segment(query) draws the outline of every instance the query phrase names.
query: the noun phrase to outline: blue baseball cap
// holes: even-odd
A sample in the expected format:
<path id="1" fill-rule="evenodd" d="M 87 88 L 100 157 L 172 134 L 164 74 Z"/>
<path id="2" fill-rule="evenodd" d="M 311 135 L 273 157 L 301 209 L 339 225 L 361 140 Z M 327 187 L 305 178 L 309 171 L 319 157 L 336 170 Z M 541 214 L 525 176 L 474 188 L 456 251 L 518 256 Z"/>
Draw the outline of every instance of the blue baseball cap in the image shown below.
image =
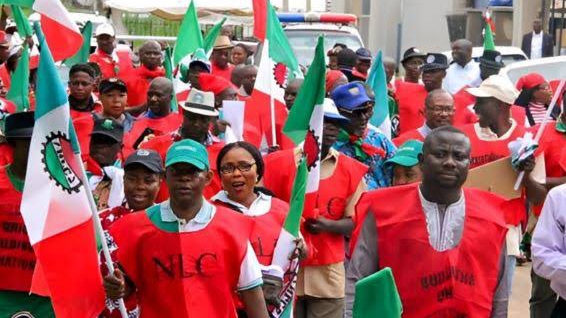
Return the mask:
<path id="1" fill-rule="evenodd" d="M 335 104 L 338 109 L 348 112 L 351 112 L 357 109 L 364 108 L 368 107 L 365 104 L 369 102 L 374 102 L 374 99 L 369 97 L 365 86 L 362 82 L 358 81 L 354 81 L 337 87 L 331 92 L 331 97 Z"/>
<path id="2" fill-rule="evenodd" d="M 356 55 L 358 56 L 358 60 L 367 61 L 371 61 L 372 59 L 372 55 L 370 51 L 365 48 L 358 48 L 360 49 L 356 50 Z"/>

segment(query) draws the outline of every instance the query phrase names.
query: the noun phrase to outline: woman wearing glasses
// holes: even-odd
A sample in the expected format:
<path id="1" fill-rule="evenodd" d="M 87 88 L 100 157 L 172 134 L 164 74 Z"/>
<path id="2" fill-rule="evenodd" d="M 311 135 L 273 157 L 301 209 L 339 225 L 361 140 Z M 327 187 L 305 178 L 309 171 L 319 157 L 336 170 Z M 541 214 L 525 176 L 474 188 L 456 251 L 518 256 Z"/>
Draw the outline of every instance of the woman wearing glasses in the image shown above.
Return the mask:
<path id="1" fill-rule="evenodd" d="M 271 265 L 275 247 L 290 206 L 285 202 L 271 196 L 268 190 L 256 187 L 264 173 L 264 162 L 258 149 L 250 143 L 244 142 L 236 142 L 227 145 L 218 153 L 217 162 L 218 172 L 223 188 L 211 201 L 217 205 L 230 208 L 254 219 L 255 225 L 250 240 L 259 262 L 265 266 Z M 291 304 L 294 298 L 295 284 L 298 267 L 296 265 L 298 261 L 293 261 L 291 268 L 284 276 L 284 282 L 278 281 L 265 270 L 264 275 L 264 292 L 269 311 L 273 313 L 278 312 Z M 297 258 L 304 255 L 302 240 L 297 243 L 298 249 L 292 258 Z"/>

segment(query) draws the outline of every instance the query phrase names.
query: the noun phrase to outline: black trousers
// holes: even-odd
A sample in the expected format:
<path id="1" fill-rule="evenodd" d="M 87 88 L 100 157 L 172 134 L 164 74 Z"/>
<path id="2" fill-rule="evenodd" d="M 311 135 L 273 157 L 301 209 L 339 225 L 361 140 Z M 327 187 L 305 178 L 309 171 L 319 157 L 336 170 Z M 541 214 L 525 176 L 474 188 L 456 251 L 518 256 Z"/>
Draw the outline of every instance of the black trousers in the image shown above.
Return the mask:
<path id="1" fill-rule="evenodd" d="M 557 318 L 566 317 L 566 300 L 562 299 L 564 298 L 559 298 L 554 309 L 552 313 L 551 318 Z"/>

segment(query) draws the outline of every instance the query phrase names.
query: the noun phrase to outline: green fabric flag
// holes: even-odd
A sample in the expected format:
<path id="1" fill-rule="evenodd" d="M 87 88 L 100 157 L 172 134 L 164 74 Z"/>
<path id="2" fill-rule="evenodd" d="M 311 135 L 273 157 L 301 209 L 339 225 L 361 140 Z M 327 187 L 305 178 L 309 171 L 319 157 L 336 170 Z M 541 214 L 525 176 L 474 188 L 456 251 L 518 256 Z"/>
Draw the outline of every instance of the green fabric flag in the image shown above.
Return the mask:
<path id="1" fill-rule="evenodd" d="M 225 17 L 211 29 L 206 36 L 204 40 L 204 45 L 203 47 L 206 53 L 209 54 L 213 48 L 216 40 L 220 33 L 223 25 L 225 22 L 227 18 Z"/>
<path id="2" fill-rule="evenodd" d="M 289 75 L 290 79 L 297 77 L 302 77 L 302 76 L 296 56 L 282 27 L 275 10 L 269 1 L 267 1 L 267 25 L 266 38 L 269 42 L 269 56 L 276 62 L 285 64 L 289 68 L 290 72 Z"/>
<path id="3" fill-rule="evenodd" d="M 15 22 L 19 34 L 22 38 L 26 38 L 32 36 L 33 32 L 32 31 L 31 26 L 26 16 L 20 6 L 14 5 L 10 5 L 12 11 L 12 15 Z"/>
<path id="4" fill-rule="evenodd" d="M 18 61 L 17 66 L 15 70 L 11 76 L 11 85 L 9 90 L 6 96 L 7 99 L 13 102 L 16 106 L 17 112 L 27 111 L 30 107 L 29 96 L 29 78 L 30 74 L 29 69 L 29 52 L 28 47 L 26 42 L 23 47 L 22 54 Z"/>
<path id="5" fill-rule="evenodd" d="M 488 23 L 487 22 L 485 27 L 484 42 L 484 50 L 495 50 L 495 46 L 494 39 L 490 24 Z"/>
<path id="6" fill-rule="evenodd" d="M 285 220 L 284 226 L 284 230 L 294 237 L 299 237 L 300 222 L 304 206 L 307 183 L 307 177 L 308 173 L 305 158 L 302 158 L 297 169 L 296 175 L 293 186 L 290 203 L 289 212 Z"/>
<path id="7" fill-rule="evenodd" d="M 172 55 L 172 51 L 170 47 L 168 46 L 165 51 L 165 56 L 164 60 L 163 65 L 165 69 L 165 77 L 166 77 L 173 82 L 173 76 Z M 174 91 L 173 94 L 171 102 L 171 111 L 176 112 L 178 111 L 178 106 L 176 96 Z"/>
<path id="8" fill-rule="evenodd" d="M 402 305 L 393 276 L 392 272 L 390 268 L 385 268 L 375 273 L 362 279 L 355 284 L 355 295 L 353 311 L 353 318 L 365 318 L 369 317 L 392 318 L 400 318 L 402 313 Z"/>
<path id="9" fill-rule="evenodd" d="M 204 43 L 200 27 L 198 21 L 198 17 L 194 2 L 195 1 L 191 1 L 181 24 L 174 49 L 173 54 L 173 65 L 177 66 L 184 57 L 193 53 L 198 48 L 202 48 Z"/>
<path id="10" fill-rule="evenodd" d="M 90 46 L 92 35 L 92 29 L 93 29 L 91 21 L 87 21 L 83 28 L 81 32 L 83 40 L 83 44 L 77 53 L 73 56 L 65 60 L 64 64 L 68 66 L 69 68 L 76 64 L 87 63 L 90 55 Z"/>
<path id="11" fill-rule="evenodd" d="M 283 132 L 297 145 L 304 141 L 308 130 L 310 121 L 315 107 L 322 105 L 326 93 L 325 89 L 326 69 L 324 46 L 324 37 L 320 36 L 315 51 L 315 56 L 309 70 L 302 87 L 307 88 L 299 91 L 294 104 L 297 107 L 292 107 L 284 127 Z"/>

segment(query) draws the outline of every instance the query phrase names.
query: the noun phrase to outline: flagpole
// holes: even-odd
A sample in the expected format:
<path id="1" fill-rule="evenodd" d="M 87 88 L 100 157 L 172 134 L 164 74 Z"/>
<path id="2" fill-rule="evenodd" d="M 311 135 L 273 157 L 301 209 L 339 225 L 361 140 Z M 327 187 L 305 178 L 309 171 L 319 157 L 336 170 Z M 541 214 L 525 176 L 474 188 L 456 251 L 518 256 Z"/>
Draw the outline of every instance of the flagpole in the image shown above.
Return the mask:
<path id="1" fill-rule="evenodd" d="M 113 275 L 114 271 L 114 266 L 112 262 L 109 250 L 101 223 L 96 206 L 88 180 L 85 168 L 80 153 L 75 154 L 75 160 L 80 163 L 81 177 L 85 189 L 91 211 L 93 216 L 93 220 L 95 225 L 95 230 L 96 234 L 100 237 L 103 254 L 105 258 L 106 265 L 110 273 Z M 123 298 L 118 299 L 119 310 L 122 318 L 128 318 L 127 312 Z"/>
<path id="2" fill-rule="evenodd" d="M 552 111 L 554 108 L 560 95 L 562 94 L 565 85 L 566 79 L 561 80 L 548 108 L 542 123 L 534 139 L 534 143 L 538 143 L 547 124 L 550 119 Z M 514 187 L 515 191 L 519 189 L 521 184 L 524 177 L 525 172 L 521 171 L 515 183 Z"/>
<path id="3" fill-rule="evenodd" d="M 273 80 L 274 79 L 270 78 L 270 102 L 271 120 L 272 146 L 276 146 L 277 144 L 276 133 L 276 129 L 275 108 L 275 103 L 273 93 Z M 269 68 L 273 73 L 273 67 L 274 67 L 268 53 L 267 59 L 268 57 Z M 262 58 L 264 58 L 263 55 Z"/>

